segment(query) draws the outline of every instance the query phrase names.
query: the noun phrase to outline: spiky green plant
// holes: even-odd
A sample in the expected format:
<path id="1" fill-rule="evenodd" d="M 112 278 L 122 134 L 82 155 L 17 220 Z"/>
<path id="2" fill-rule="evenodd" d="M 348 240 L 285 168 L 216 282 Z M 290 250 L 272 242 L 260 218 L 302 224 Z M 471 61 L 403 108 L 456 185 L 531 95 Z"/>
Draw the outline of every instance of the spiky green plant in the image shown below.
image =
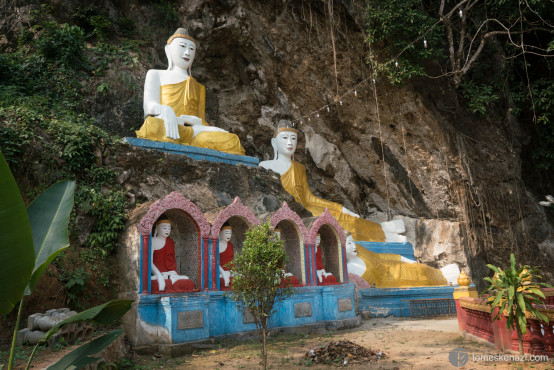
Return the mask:
<path id="1" fill-rule="evenodd" d="M 514 253 L 510 257 L 510 268 L 503 270 L 491 264 L 486 265 L 495 272 L 494 278 L 487 277 L 483 279 L 491 284 L 482 292 L 490 294 L 487 298 L 486 304 L 490 305 L 493 310 L 492 320 L 494 321 L 506 316 L 506 328 L 511 330 L 516 329 L 518 338 L 518 347 L 520 354 L 523 354 L 523 343 L 522 336 L 527 333 L 527 322 L 526 313 L 538 319 L 547 323 L 549 322 L 548 318 L 537 309 L 533 304 L 543 304 L 544 295 L 540 289 L 541 286 L 548 287 L 553 287 L 549 284 L 535 281 L 543 278 L 538 274 L 539 268 L 526 265 L 517 269 Z"/>

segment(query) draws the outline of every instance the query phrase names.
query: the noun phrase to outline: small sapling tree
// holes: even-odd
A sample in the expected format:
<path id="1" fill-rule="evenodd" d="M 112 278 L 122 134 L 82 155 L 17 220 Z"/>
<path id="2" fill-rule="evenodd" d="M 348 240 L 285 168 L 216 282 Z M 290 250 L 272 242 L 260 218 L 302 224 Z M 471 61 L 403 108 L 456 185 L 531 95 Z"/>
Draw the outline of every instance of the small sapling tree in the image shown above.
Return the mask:
<path id="1" fill-rule="evenodd" d="M 262 342 L 262 368 L 267 369 L 267 359 L 266 338 L 269 321 L 271 316 L 275 311 L 277 303 L 287 298 L 293 293 L 288 283 L 282 284 L 286 279 L 284 269 L 287 259 L 283 246 L 283 242 L 271 229 L 269 221 L 247 231 L 245 240 L 243 244 L 242 252 L 235 257 L 231 269 L 233 276 L 231 297 L 237 304 L 240 310 L 245 314 L 249 312 L 253 317 Z"/>
<path id="2" fill-rule="evenodd" d="M 548 317 L 538 311 L 534 304 L 543 304 L 544 295 L 539 286 L 552 287 L 550 284 L 535 282 L 542 277 L 537 274 L 539 267 L 530 267 L 526 265 L 518 269 L 516 267 L 515 255 L 512 253 L 510 257 L 510 268 L 503 270 L 491 264 L 486 265 L 495 272 L 494 278 L 487 277 L 483 279 L 491 284 L 482 292 L 490 294 L 486 302 L 493 309 L 498 308 L 493 312 L 492 321 L 506 317 L 506 328 L 510 330 L 516 330 L 518 338 L 518 347 L 520 354 L 523 354 L 523 344 L 522 337 L 527 331 L 527 322 L 526 313 L 542 321 L 548 323 Z"/>

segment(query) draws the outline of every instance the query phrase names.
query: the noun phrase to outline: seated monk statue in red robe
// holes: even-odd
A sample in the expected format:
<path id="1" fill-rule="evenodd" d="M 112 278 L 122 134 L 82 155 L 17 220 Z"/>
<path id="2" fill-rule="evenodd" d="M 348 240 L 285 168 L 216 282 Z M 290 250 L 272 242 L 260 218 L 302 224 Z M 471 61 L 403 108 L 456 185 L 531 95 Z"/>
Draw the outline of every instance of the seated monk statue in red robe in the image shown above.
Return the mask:
<path id="1" fill-rule="evenodd" d="M 303 286 L 299 281 L 297 277 L 296 277 L 291 273 L 285 272 L 284 277 L 281 282 L 280 286 L 283 287 L 287 286 L 296 287 L 301 287 Z M 280 229 L 275 229 L 274 232 L 281 240 L 281 233 Z"/>
<path id="2" fill-rule="evenodd" d="M 336 278 L 330 273 L 325 271 L 324 265 L 322 259 L 322 252 L 320 247 L 321 237 L 319 232 L 316 237 L 316 267 L 317 279 L 318 285 L 334 285 L 338 284 Z"/>
<path id="3" fill-rule="evenodd" d="M 234 256 L 234 245 L 230 242 L 232 235 L 232 226 L 226 222 L 223 225 L 219 233 L 219 243 L 218 241 L 219 256 L 220 290 L 227 290 L 231 289 L 232 278 L 229 264 L 232 263 Z"/>
<path id="4" fill-rule="evenodd" d="M 171 232 L 171 221 L 163 215 L 156 223 L 156 227 L 154 235 L 152 239 L 152 267 L 151 292 L 155 294 L 166 293 L 172 293 L 191 292 L 195 290 L 195 283 L 186 276 L 178 274 L 176 263 L 174 241 L 168 236 Z"/>

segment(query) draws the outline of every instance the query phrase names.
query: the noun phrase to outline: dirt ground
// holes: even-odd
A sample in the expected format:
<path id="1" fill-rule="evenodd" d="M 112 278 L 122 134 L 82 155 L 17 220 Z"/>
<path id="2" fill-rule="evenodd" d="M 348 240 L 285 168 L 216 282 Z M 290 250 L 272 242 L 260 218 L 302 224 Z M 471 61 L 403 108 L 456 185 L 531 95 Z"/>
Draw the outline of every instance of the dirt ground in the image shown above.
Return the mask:
<path id="1" fill-rule="evenodd" d="M 348 340 L 370 349 L 383 352 L 385 356 L 373 363 L 351 364 L 346 367 L 353 369 L 375 368 L 380 369 L 429 369 L 456 368 L 449 361 L 449 353 L 456 348 L 464 348 L 469 355 L 469 359 L 463 369 L 520 369 L 529 368 L 554 370 L 554 360 L 539 362 L 477 362 L 473 360 L 476 356 L 500 353 L 489 345 L 473 342 L 463 338 L 458 334 L 457 318 L 433 319 L 408 319 L 392 318 L 374 318 L 364 321 L 363 325 L 357 328 L 337 331 L 324 331 L 308 334 L 281 334 L 269 337 L 268 346 L 269 355 L 268 359 L 269 369 L 323 369 L 339 366 L 338 364 L 327 365 L 323 364 L 313 365 L 303 357 L 307 351 L 327 345 L 330 341 Z M 240 342 L 233 340 L 226 340 L 214 344 L 213 348 L 173 359 L 160 356 L 142 356 L 134 355 L 118 361 L 119 369 L 153 369 L 157 368 L 182 369 L 242 369 L 259 368 L 260 354 L 260 346 L 257 340 L 248 340 Z M 46 367 L 71 349 L 67 349 L 56 352 L 42 350 L 32 368 L 37 369 Z"/>

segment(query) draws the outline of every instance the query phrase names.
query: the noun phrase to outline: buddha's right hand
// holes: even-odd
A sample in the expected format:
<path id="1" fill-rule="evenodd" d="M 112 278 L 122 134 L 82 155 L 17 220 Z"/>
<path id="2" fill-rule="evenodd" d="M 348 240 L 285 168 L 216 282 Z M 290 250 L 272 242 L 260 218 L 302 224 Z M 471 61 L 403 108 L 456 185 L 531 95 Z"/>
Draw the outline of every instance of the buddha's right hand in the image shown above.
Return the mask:
<path id="1" fill-rule="evenodd" d="M 164 122 L 167 137 L 176 140 L 178 140 L 180 137 L 178 130 L 178 120 L 173 109 L 166 105 L 160 105 L 159 108 L 160 114 L 156 117 L 163 120 Z"/>

